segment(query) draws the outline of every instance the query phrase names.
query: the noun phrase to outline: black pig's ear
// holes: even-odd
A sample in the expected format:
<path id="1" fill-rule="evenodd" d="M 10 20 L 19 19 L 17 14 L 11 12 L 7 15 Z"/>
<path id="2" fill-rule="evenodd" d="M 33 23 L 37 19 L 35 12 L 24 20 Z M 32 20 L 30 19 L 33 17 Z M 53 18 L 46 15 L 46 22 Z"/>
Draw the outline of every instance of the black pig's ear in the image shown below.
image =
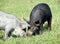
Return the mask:
<path id="1" fill-rule="evenodd" d="M 30 23 L 30 21 L 29 21 L 24 18 L 22 19 L 27 22 L 29 25 Z"/>

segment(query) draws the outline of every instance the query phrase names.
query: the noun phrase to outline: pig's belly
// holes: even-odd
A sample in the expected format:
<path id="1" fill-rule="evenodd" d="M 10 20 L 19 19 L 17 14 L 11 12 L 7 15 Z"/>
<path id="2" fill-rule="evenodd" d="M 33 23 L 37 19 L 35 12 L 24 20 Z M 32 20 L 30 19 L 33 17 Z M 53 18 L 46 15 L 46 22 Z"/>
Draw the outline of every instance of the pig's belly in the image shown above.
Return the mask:
<path id="1" fill-rule="evenodd" d="M 0 21 L 0 29 L 5 29 L 6 24 L 5 23 L 1 23 Z"/>
<path id="2" fill-rule="evenodd" d="M 6 27 L 8 20 L 4 18 L 5 19 L 0 18 L 0 29 L 4 29 Z"/>

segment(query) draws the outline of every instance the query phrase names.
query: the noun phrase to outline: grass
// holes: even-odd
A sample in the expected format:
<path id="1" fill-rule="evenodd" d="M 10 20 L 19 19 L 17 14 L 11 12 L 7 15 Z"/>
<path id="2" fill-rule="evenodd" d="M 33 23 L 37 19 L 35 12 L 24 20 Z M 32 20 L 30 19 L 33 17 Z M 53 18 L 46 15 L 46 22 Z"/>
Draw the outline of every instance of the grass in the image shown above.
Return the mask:
<path id="1" fill-rule="evenodd" d="M 19 37 L 13 38 L 15 37 L 9 38 L 5 41 L 2 40 L 2 38 L 4 31 L 1 30 L 0 33 L 0 44 L 60 44 L 60 0 L 0 0 L 0 11 L 4 11 L 5 12 L 10 13 L 16 16 L 22 20 L 23 17 L 27 19 L 28 17 L 29 19 L 29 15 L 33 7 L 39 3 L 46 3 L 50 6 L 52 13 L 53 16 L 52 21 L 52 29 L 49 33 L 47 30 L 44 30 L 44 33 L 41 35 L 39 35 L 27 37 L 23 38 L 25 37 Z"/>

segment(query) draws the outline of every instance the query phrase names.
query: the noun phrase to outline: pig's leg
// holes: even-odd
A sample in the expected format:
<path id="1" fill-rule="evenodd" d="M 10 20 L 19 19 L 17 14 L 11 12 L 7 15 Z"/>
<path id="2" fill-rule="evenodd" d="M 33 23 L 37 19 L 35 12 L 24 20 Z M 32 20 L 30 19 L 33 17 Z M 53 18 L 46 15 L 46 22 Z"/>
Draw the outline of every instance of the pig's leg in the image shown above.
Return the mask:
<path id="1" fill-rule="evenodd" d="M 40 34 L 44 33 L 43 32 L 42 29 L 43 31 L 43 24 L 42 20 L 43 19 L 39 20 L 39 25 L 40 23 L 39 30 Z"/>
<path id="2" fill-rule="evenodd" d="M 42 29 L 43 31 L 43 24 L 40 24 L 40 33 L 41 35 L 43 33 Z"/>
<path id="3" fill-rule="evenodd" d="M 5 29 L 4 36 L 3 35 L 3 40 L 6 40 L 10 31 L 11 31 L 11 29 L 8 25 Z"/>
<path id="4" fill-rule="evenodd" d="M 52 19 L 49 19 L 48 22 L 48 29 L 50 32 L 51 28 L 51 23 Z"/>

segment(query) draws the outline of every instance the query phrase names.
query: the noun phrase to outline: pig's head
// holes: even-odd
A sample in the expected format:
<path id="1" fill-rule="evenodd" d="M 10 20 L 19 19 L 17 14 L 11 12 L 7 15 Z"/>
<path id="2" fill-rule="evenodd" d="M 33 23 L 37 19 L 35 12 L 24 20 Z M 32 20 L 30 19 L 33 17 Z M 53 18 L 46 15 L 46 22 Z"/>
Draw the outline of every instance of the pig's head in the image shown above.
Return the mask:
<path id="1" fill-rule="evenodd" d="M 16 27 L 17 28 L 13 31 L 13 35 L 18 36 L 22 36 L 20 37 L 25 36 L 26 36 L 26 32 L 24 31 L 26 31 L 26 27 L 29 27 L 30 25 L 26 23 L 20 23 L 20 26 Z"/>
<path id="2" fill-rule="evenodd" d="M 37 31 L 38 27 L 36 27 L 40 25 L 38 24 L 32 24 L 31 26 L 30 22 L 31 21 L 29 21 L 24 18 L 23 17 L 24 21 L 26 21 L 30 26 L 30 27 L 27 33 L 25 34 L 29 36 L 31 35 L 35 35 L 35 34 L 38 30 Z"/>

